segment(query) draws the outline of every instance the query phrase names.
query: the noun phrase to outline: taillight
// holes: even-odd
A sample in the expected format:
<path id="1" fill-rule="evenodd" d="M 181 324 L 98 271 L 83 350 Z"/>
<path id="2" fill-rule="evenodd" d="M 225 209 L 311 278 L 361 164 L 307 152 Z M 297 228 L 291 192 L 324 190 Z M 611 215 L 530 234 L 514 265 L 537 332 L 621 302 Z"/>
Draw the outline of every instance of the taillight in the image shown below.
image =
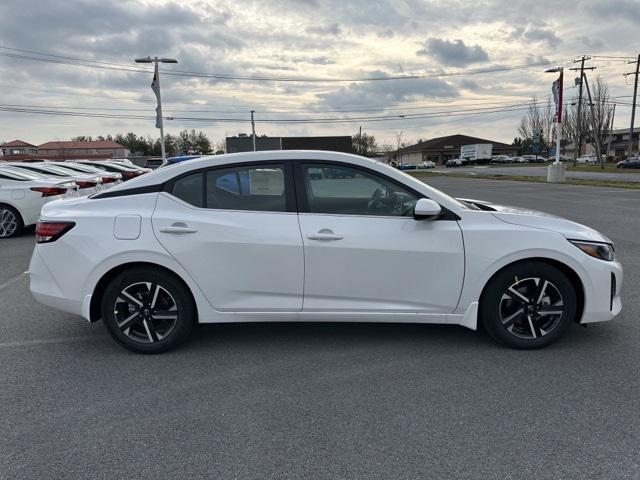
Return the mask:
<path id="1" fill-rule="evenodd" d="M 55 241 L 75 226 L 75 222 L 37 222 L 35 233 L 37 243 L 47 243 Z"/>
<path id="2" fill-rule="evenodd" d="M 122 171 L 121 173 L 123 180 L 128 180 L 138 176 L 138 173 L 134 171 Z"/>
<path id="3" fill-rule="evenodd" d="M 95 187 L 97 184 L 97 182 L 91 181 L 75 181 L 75 182 L 78 186 L 80 189 L 89 188 Z"/>
<path id="4" fill-rule="evenodd" d="M 65 194 L 67 190 L 66 188 L 56 187 L 31 187 L 30 190 L 42 193 L 42 197 L 56 196 Z"/>
<path id="5" fill-rule="evenodd" d="M 108 177 L 104 176 L 106 177 L 102 177 L 103 184 L 112 183 L 116 181 L 116 178 L 112 177 Z"/>

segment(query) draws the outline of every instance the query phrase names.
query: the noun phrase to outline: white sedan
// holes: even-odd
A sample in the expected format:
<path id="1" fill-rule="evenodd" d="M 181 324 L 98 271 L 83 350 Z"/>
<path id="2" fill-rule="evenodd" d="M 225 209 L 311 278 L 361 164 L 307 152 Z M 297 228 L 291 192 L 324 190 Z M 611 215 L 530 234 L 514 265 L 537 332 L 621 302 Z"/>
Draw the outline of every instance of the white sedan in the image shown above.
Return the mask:
<path id="1" fill-rule="evenodd" d="M 52 178 L 59 178 L 60 181 L 74 181 L 78 187 L 78 191 L 81 196 L 93 194 L 103 190 L 102 184 L 103 182 L 102 178 L 99 174 L 83 173 L 68 169 L 51 162 L 9 162 L 7 165 L 20 170 Z"/>
<path id="2" fill-rule="evenodd" d="M 13 237 L 19 235 L 24 227 L 35 224 L 39 217 L 42 206 L 48 202 L 64 197 L 78 190 L 74 182 L 62 182 L 58 179 L 50 179 L 5 167 L 0 163 L 0 239 Z"/>
<path id="3" fill-rule="evenodd" d="M 539 348 L 556 341 L 573 321 L 584 324 L 612 319 L 621 311 L 622 268 L 607 237 L 589 227 L 541 213 L 451 197 L 390 166 L 349 154 L 306 151 L 279 151 L 210 156 L 160 169 L 91 197 L 52 202 L 44 207 L 36 230 L 37 242 L 29 268 L 31 292 L 39 302 L 93 321 L 102 319 L 116 342 L 138 353 L 162 352 L 184 341 L 196 323 L 275 321 L 331 321 L 402 322 L 457 324 L 475 330 L 480 322 L 495 339 L 515 348 Z"/>
<path id="4" fill-rule="evenodd" d="M 418 168 L 423 169 L 432 169 L 436 167 L 436 166 L 435 162 L 431 161 L 425 161 L 418 165 Z"/>

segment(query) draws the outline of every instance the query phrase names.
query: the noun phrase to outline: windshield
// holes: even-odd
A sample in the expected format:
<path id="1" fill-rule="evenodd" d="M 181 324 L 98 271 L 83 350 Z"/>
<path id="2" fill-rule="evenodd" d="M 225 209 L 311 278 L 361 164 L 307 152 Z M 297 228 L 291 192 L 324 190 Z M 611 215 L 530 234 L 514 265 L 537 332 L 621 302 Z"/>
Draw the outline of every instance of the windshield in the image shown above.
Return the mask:
<path id="1" fill-rule="evenodd" d="M 74 176 L 78 173 L 72 170 L 61 166 L 53 165 L 47 165 L 47 170 L 50 170 L 62 174 L 60 175 L 69 176 Z"/>
<path id="2" fill-rule="evenodd" d="M 88 173 L 104 173 L 100 169 L 86 165 L 72 164 L 66 163 L 66 161 L 64 165 L 56 165 L 68 170 L 72 170 L 77 172 Z"/>
<path id="3" fill-rule="evenodd" d="M 0 166 L 0 171 L 8 172 L 17 177 L 24 180 L 39 180 L 46 177 L 46 176 L 18 167 L 6 166 Z"/>

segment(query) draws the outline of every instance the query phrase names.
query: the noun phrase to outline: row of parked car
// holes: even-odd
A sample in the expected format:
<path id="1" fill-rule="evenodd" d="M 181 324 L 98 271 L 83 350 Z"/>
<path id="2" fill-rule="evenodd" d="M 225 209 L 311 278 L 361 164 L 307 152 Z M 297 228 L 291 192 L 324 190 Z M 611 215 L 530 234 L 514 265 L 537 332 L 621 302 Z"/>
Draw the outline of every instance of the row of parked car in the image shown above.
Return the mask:
<path id="1" fill-rule="evenodd" d="M 432 161 L 425 161 L 418 164 L 406 163 L 402 163 L 395 165 L 395 168 L 405 171 L 407 170 L 428 169 L 432 169 L 436 167 L 436 164 Z"/>
<path id="2" fill-rule="evenodd" d="M 85 196 L 97 193 L 113 186 L 151 171 L 150 169 L 136 166 L 127 159 L 103 161 L 93 160 L 55 161 L 38 160 L 13 162 L 0 160 L 0 239 L 19 235 L 25 227 L 36 223 L 43 205 L 55 199 Z"/>

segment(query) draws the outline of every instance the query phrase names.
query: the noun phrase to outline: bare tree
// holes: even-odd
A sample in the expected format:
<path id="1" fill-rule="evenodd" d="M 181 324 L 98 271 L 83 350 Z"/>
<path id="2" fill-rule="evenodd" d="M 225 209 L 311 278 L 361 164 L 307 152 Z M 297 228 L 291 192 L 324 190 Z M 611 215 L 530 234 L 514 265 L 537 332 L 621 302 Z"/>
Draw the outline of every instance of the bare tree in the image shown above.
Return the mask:
<path id="1" fill-rule="evenodd" d="M 216 142 L 214 147 L 215 149 L 215 153 L 217 154 L 221 152 L 224 153 L 226 153 L 226 141 L 227 140 L 223 139 L 217 142 Z"/>
<path id="2" fill-rule="evenodd" d="M 548 152 L 550 146 L 552 143 L 552 138 L 554 131 L 555 107 L 550 97 L 547 97 L 545 104 L 542 107 L 542 118 L 543 130 L 542 141 Z"/>
<path id="3" fill-rule="evenodd" d="M 609 133 L 609 129 L 613 112 L 613 105 L 610 100 L 609 88 L 606 81 L 601 76 L 597 76 L 591 92 L 592 108 L 589 118 L 590 133 L 589 134 L 591 141 L 598 145 L 602 146 L 605 142 L 605 140 Z M 603 152 L 598 152 L 598 159 L 603 167 L 601 156 Z"/>
<path id="4" fill-rule="evenodd" d="M 580 155 L 580 144 L 586 137 L 589 127 L 589 119 L 585 107 L 583 106 L 580 113 L 580 117 L 578 117 L 578 101 L 575 97 L 571 103 L 564 111 L 562 130 L 564 138 L 574 145 L 574 162 L 576 157 Z"/>
<path id="5" fill-rule="evenodd" d="M 546 150 L 551 142 L 553 130 L 554 112 L 554 108 L 549 97 L 543 105 L 538 101 L 537 97 L 533 96 L 530 102 L 526 113 L 522 118 L 518 127 L 518 131 L 523 140 L 532 140 L 539 136 L 542 146 Z"/>
<path id="6" fill-rule="evenodd" d="M 379 147 L 379 150 L 384 153 L 387 154 L 390 152 L 393 152 L 395 149 L 394 145 L 388 142 L 384 142 L 386 143 L 382 143 Z"/>

